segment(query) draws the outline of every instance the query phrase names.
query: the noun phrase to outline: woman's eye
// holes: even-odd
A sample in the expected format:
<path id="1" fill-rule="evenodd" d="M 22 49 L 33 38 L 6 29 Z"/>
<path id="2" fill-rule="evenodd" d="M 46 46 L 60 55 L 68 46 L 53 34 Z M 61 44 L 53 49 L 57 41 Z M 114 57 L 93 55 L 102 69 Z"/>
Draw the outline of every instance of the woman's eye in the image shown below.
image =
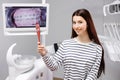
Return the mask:
<path id="1" fill-rule="evenodd" d="M 71 22 L 74 24 L 76 24 L 76 22 Z"/>
<path id="2" fill-rule="evenodd" d="M 80 23 L 82 23 L 82 21 L 77 22 Z"/>

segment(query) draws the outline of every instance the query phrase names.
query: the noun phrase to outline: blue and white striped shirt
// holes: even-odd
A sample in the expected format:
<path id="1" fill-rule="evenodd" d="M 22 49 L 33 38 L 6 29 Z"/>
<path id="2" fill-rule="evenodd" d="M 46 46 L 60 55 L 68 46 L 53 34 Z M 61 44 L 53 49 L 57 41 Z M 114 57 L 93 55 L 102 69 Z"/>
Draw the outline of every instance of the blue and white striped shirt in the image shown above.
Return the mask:
<path id="1" fill-rule="evenodd" d="M 48 67 L 53 71 L 57 69 L 62 65 L 64 66 L 64 80 L 97 80 L 97 75 L 99 68 L 101 60 L 102 54 L 102 50 L 101 46 L 93 42 L 87 43 L 82 43 L 78 42 L 76 38 L 71 38 L 73 39 L 65 40 L 61 43 L 59 48 L 57 52 L 56 53 L 52 55 L 48 55 L 48 54 L 44 56 L 43 55 L 43 59 Z"/>

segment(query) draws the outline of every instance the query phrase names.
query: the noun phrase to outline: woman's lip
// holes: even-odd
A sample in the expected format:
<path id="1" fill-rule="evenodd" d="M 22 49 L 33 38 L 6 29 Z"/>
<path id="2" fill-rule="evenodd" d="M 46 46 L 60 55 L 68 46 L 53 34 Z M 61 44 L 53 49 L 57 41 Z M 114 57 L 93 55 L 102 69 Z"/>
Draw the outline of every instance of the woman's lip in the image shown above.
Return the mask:
<path id="1" fill-rule="evenodd" d="M 77 28 L 76 33 L 78 33 L 83 29 L 78 29 Z"/>
<path id="2" fill-rule="evenodd" d="M 76 33 L 79 33 L 81 31 L 76 31 Z"/>
<path id="3" fill-rule="evenodd" d="M 78 32 L 82 30 L 83 29 L 77 29 L 76 31 Z"/>
<path id="4" fill-rule="evenodd" d="M 77 28 L 76 30 L 81 30 L 81 28 Z"/>

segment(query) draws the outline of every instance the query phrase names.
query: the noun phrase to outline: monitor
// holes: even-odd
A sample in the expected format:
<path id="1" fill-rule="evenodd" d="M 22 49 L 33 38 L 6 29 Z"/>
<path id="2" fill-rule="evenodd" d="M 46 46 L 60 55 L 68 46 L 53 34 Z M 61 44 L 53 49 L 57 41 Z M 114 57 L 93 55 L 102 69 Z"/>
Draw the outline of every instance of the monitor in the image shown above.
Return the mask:
<path id="1" fill-rule="evenodd" d="M 3 19 L 4 25 L 3 23 L 4 29 L 4 34 L 7 35 L 36 35 L 36 28 L 35 30 L 36 23 L 39 23 L 40 27 L 41 35 L 44 34 L 48 34 L 48 26 L 49 10 L 49 4 L 35 3 L 4 3 L 2 4 L 3 10 Z"/>

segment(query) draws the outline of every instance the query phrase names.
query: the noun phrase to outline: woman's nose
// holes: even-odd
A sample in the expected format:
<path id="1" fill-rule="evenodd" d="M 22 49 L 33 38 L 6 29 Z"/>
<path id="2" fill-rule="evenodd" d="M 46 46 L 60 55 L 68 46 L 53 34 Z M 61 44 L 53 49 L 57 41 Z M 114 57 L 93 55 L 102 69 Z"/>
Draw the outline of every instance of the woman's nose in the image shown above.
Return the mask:
<path id="1" fill-rule="evenodd" d="M 77 29 L 75 30 L 80 30 L 82 28 L 79 26 L 75 28 Z"/>
<path id="2" fill-rule="evenodd" d="M 77 27 L 81 26 L 77 23 L 74 25 Z"/>
<path id="3" fill-rule="evenodd" d="M 81 28 L 80 24 L 75 24 L 76 29 L 80 29 Z"/>

